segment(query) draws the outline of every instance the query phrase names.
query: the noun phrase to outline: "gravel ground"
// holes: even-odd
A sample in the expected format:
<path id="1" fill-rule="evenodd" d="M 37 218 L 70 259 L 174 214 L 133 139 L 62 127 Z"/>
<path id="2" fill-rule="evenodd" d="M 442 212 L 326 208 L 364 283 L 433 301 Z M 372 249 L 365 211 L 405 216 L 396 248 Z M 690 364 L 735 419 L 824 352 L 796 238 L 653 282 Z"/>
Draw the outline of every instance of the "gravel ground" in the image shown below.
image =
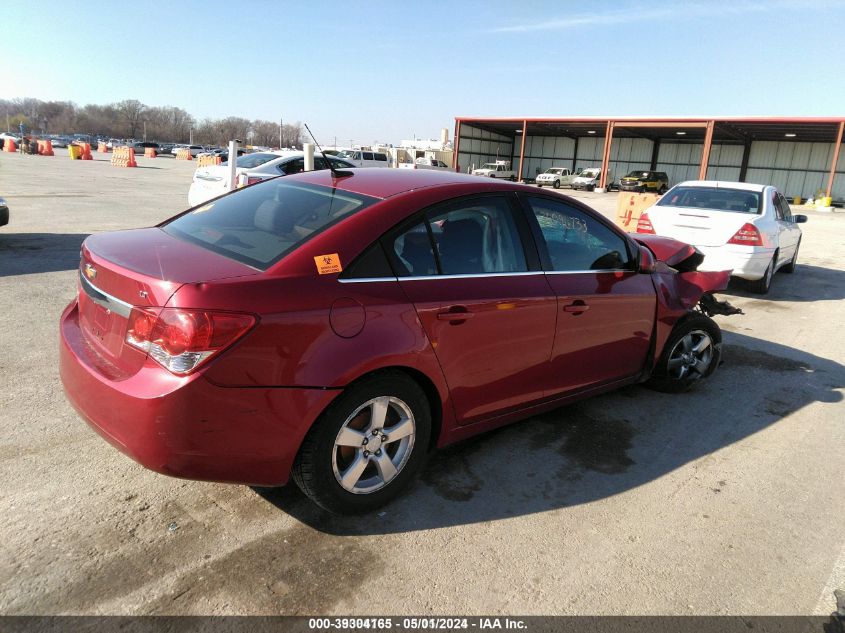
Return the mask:
<path id="1" fill-rule="evenodd" d="M 689 394 L 671 396 L 631 387 L 522 422 L 436 454 L 410 492 L 380 513 L 353 519 L 330 517 L 312 507 L 293 486 L 274 490 L 176 480 L 146 471 L 92 433 L 66 402 L 58 378 L 57 324 L 61 310 L 74 295 L 79 244 L 91 232 L 154 224 L 185 207 L 193 163 L 140 157 L 138 169 L 114 169 L 101 154 L 93 161 L 71 161 L 60 152 L 53 158 L 0 154 L 0 194 L 10 202 L 11 223 L 0 229 L 0 440 L 0 608 L 2 614 L 725 614 L 829 614 L 834 608 L 833 589 L 845 587 L 845 406 L 845 350 L 840 329 L 845 321 L 845 215 L 813 213 L 804 228 L 800 265 L 795 275 L 777 274 L 771 294 L 761 299 L 734 285 L 726 293 L 747 315 L 717 318 L 725 331 L 725 362 L 710 382 Z M 615 210 L 616 194 L 577 194 L 608 215 Z"/>

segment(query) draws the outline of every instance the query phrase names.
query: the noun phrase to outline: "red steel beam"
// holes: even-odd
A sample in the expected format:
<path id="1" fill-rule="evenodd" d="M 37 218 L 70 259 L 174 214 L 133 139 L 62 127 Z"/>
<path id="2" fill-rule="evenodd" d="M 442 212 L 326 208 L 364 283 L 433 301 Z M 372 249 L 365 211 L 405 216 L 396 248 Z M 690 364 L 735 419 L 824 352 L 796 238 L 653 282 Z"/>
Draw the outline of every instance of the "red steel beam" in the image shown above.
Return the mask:
<path id="1" fill-rule="evenodd" d="M 830 172 L 826 192 L 827 197 L 831 196 L 835 174 L 839 156 L 840 149 L 843 139 L 843 132 L 845 129 L 845 121 L 839 123 L 837 139 L 835 144 Z"/>
<path id="2" fill-rule="evenodd" d="M 699 180 L 705 180 L 709 161 L 709 157 L 711 149 L 715 120 L 707 121 L 704 144 L 702 151 L 699 175 Z"/>
<path id="3" fill-rule="evenodd" d="M 825 123 L 838 124 L 844 121 L 842 117 L 748 117 L 731 116 L 721 117 L 621 117 L 587 117 L 583 116 L 565 117 L 475 117 L 461 116 L 456 117 L 456 121 L 475 122 L 508 122 L 519 123 L 523 121 L 534 122 L 563 122 L 604 123 L 612 121 L 621 127 L 631 123 L 651 124 L 661 122 L 677 125 L 681 123 L 698 123 L 703 128 L 709 121 L 743 123 L 785 123 L 790 124 L 813 123 Z"/>
<path id="4" fill-rule="evenodd" d="M 519 165 L 519 174 L 517 180 L 520 182 L 522 182 L 525 141 L 527 134 L 527 121 L 523 121 L 522 134 Z"/>
<path id="5" fill-rule="evenodd" d="M 453 162 L 452 166 L 455 171 L 461 171 L 458 163 L 460 138 L 461 120 L 456 118 L 454 144 Z"/>
<path id="6" fill-rule="evenodd" d="M 605 143 L 604 147 L 599 187 L 605 188 L 607 183 L 607 176 L 609 165 L 610 155 L 610 151 L 614 126 L 614 121 L 608 121 L 606 128 Z"/>

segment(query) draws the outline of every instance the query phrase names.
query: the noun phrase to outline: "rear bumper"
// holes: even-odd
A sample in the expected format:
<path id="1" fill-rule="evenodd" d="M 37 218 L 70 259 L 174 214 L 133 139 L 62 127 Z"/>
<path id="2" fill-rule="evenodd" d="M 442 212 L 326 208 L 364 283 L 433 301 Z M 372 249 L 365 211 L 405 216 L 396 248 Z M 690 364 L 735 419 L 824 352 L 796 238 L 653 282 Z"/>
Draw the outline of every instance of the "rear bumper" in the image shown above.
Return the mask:
<path id="1" fill-rule="evenodd" d="M 732 276 L 750 280 L 757 280 L 763 277 L 766 269 L 774 254 L 774 249 L 743 246 L 729 246 L 715 247 L 695 246 L 704 256 L 704 260 L 697 270 L 712 271 L 731 270 Z"/>
<path id="2" fill-rule="evenodd" d="M 220 387 L 207 380 L 200 372 L 183 378 L 171 374 L 150 360 L 135 374 L 123 380 L 111 380 L 97 370 L 96 361 L 79 328 L 77 305 L 74 300 L 62 314 L 60 326 L 60 374 L 67 399 L 91 427 L 111 444 L 143 466 L 160 473 L 183 478 L 268 486 L 285 484 L 300 444 L 316 418 L 340 392 L 336 390 L 292 388 L 252 388 Z"/>

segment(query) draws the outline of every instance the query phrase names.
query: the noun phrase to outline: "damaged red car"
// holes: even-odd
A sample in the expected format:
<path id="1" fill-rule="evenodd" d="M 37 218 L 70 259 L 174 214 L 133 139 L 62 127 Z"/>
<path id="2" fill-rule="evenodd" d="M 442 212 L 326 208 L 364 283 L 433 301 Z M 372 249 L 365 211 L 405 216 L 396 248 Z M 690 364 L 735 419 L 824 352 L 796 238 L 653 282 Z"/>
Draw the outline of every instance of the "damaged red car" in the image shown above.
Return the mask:
<path id="1" fill-rule="evenodd" d="M 312 172 L 261 182 L 198 206 L 155 227 L 92 235 L 83 244 L 76 297 L 61 315 L 61 375 L 67 397 L 90 426 L 121 451 L 154 471 L 180 477 L 266 486 L 286 485 L 290 477 L 320 506 L 340 514 L 373 510 L 398 494 L 420 468 L 429 451 L 547 409 L 633 383 L 644 383 L 664 391 L 681 392 L 711 376 L 720 362 L 721 330 L 708 314 L 736 311 L 710 294 L 726 287 L 730 273 L 696 272 L 702 256 L 692 247 L 668 238 L 626 234 L 577 200 L 525 186 L 442 171 L 366 170 Z"/>

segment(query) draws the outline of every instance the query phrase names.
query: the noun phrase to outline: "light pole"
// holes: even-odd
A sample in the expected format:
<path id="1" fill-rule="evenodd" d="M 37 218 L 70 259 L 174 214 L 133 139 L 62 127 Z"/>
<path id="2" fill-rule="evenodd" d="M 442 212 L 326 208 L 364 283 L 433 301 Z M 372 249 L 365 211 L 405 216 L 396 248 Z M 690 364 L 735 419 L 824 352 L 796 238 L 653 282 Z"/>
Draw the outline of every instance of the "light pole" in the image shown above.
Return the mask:
<path id="1" fill-rule="evenodd" d="M 189 144 L 193 144 L 193 129 L 191 126 L 189 129 Z"/>

